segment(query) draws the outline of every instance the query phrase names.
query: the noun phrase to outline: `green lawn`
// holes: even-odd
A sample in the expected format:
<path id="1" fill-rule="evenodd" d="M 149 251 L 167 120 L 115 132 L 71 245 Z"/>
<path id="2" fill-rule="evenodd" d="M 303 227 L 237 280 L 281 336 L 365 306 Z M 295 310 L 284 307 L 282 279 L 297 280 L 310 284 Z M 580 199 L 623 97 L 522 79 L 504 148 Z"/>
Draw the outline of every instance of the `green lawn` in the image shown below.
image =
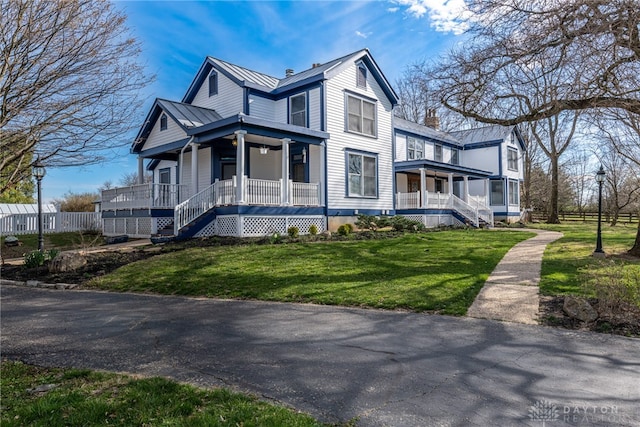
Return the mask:
<path id="1" fill-rule="evenodd" d="M 101 245 L 104 240 L 100 234 L 89 232 L 63 232 L 61 233 L 48 233 L 43 235 L 44 241 L 44 247 L 46 250 L 54 248 L 60 250 L 66 250 Z M 5 254 L 5 258 L 21 257 L 23 253 L 27 253 L 38 249 L 38 234 L 28 234 L 26 235 L 19 235 L 15 236 L 23 243 L 18 247 L 8 247 L 4 246 L 5 236 L 0 237 L 0 245 L 2 245 L 2 250 Z"/>
<path id="2" fill-rule="evenodd" d="M 580 294 L 584 292 L 582 288 L 585 272 L 596 273 L 612 263 L 622 265 L 625 270 L 640 269 L 640 260 L 624 256 L 625 252 L 632 247 L 637 230 L 637 224 L 624 225 L 620 224 L 614 227 L 603 225 L 602 230 L 603 249 L 608 255 L 606 262 L 592 256 L 596 243 L 597 223 L 566 223 L 561 225 L 541 224 L 536 224 L 535 227 L 564 233 L 564 237 L 550 244 L 545 252 L 542 265 L 542 275 L 540 285 L 541 293 L 545 295 L 574 294 Z"/>
<path id="3" fill-rule="evenodd" d="M 129 426 L 274 426 L 321 426 L 310 416 L 223 389 L 206 390 L 160 378 L 136 379 L 126 376 L 109 373 L 93 372 L 88 370 L 43 368 L 26 365 L 19 362 L 2 361 L 0 365 L 0 426 L 77 426 L 100 425 Z M 42 385 L 53 385 L 52 390 L 42 391 L 33 390 Z"/>
<path id="4" fill-rule="evenodd" d="M 512 231 L 457 230 L 404 235 L 391 239 L 284 244 L 280 245 L 254 245 L 192 248 L 156 256 L 150 259 L 130 264 L 108 275 L 92 280 L 87 286 L 108 290 L 145 292 L 227 298 L 240 298 L 355 306 L 365 306 L 390 309 L 404 308 L 419 311 L 435 311 L 447 314 L 464 315 L 490 273 L 506 252 L 516 243 L 531 237 L 532 233 Z"/>

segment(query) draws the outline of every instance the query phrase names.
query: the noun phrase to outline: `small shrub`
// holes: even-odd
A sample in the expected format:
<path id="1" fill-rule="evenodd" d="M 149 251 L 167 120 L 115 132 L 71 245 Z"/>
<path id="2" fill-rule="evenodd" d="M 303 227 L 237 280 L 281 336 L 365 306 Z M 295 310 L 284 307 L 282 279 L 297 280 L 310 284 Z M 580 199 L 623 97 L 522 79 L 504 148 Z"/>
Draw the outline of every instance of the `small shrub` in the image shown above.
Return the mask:
<path id="1" fill-rule="evenodd" d="M 45 253 L 40 251 L 32 251 L 26 254 L 24 262 L 25 267 L 30 268 L 34 268 L 42 266 L 45 262 L 47 257 Z"/>
<path id="2" fill-rule="evenodd" d="M 394 231 L 401 232 L 406 231 L 411 232 L 415 232 L 424 231 L 425 227 L 423 223 L 419 221 L 411 220 L 405 217 L 401 216 L 395 216 L 390 219 L 390 224 Z"/>
<path id="3" fill-rule="evenodd" d="M 343 225 L 347 228 L 348 234 L 353 233 L 354 229 L 354 226 L 352 224 L 348 223 Z"/>
<path id="4" fill-rule="evenodd" d="M 377 217 L 371 215 L 359 214 L 355 225 L 359 228 L 363 230 L 370 230 L 374 231 L 378 228 L 377 221 Z"/>
<path id="5" fill-rule="evenodd" d="M 337 230 L 337 233 L 342 236 L 345 236 L 349 234 L 349 229 L 345 226 L 347 225 L 340 225 Z"/>
<path id="6" fill-rule="evenodd" d="M 299 228 L 295 226 L 290 226 L 287 230 L 288 236 L 291 238 L 297 238 L 299 235 Z"/>
<path id="7" fill-rule="evenodd" d="M 52 260 L 58 256 L 60 252 L 60 250 L 56 249 L 51 249 L 47 251 L 46 256 L 48 260 Z"/>
<path id="8" fill-rule="evenodd" d="M 310 226 L 308 231 L 310 235 L 314 236 L 318 234 L 318 227 L 314 224 L 310 225 Z"/>
<path id="9" fill-rule="evenodd" d="M 270 237 L 269 239 L 269 243 L 272 244 L 277 244 L 282 242 L 282 238 L 280 234 L 278 232 L 274 232 Z"/>

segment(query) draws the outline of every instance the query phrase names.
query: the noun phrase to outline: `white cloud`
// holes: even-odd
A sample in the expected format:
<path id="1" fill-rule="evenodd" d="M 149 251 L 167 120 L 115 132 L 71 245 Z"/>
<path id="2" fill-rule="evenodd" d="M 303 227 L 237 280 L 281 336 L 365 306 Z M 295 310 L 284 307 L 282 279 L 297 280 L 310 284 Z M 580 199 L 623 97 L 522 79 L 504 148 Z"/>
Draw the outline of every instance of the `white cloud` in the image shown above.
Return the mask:
<path id="1" fill-rule="evenodd" d="M 399 7 L 390 7 L 386 9 L 388 10 L 386 11 L 393 13 L 397 12 L 399 9 Z"/>
<path id="2" fill-rule="evenodd" d="M 356 36 L 360 37 L 364 39 L 368 38 L 372 33 L 373 32 L 363 33 L 359 31 L 357 29 L 355 33 L 356 35 Z"/>
<path id="3" fill-rule="evenodd" d="M 421 18 L 426 15 L 431 22 L 431 26 L 437 31 L 442 32 L 450 32 L 457 35 L 461 34 L 468 29 L 469 25 L 468 21 L 472 18 L 472 14 L 469 10 L 464 0 L 391 0 L 395 3 L 406 7 L 408 13 L 416 18 Z"/>

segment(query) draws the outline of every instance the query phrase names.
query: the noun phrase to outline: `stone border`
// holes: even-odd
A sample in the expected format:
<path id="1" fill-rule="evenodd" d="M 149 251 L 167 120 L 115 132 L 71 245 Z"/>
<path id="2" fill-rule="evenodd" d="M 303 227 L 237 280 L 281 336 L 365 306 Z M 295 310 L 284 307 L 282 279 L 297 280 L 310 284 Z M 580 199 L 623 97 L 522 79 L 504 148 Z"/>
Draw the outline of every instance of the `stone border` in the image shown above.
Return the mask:
<path id="1" fill-rule="evenodd" d="M 48 289 L 57 289 L 61 290 L 74 289 L 81 286 L 77 284 L 57 283 L 46 283 L 41 281 L 35 280 L 19 281 L 4 279 L 0 279 L 0 285 L 20 286 L 31 287 L 43 288 Z"/>

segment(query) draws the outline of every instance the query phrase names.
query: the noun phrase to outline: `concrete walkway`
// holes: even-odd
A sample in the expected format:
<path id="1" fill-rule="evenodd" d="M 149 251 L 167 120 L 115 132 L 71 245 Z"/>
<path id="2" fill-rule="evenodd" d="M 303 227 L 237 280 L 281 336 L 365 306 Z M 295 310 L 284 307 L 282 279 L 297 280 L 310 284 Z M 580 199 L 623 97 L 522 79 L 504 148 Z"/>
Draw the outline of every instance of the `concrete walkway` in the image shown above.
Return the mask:
<path id="1" fill-rule="evenodd" d="M 548 244 L 562 237 L 562 233 L 551 231 L 531 229 L 526 231 L 536 232 L 536 236 L 520 243 L 511 248 L 499 263 L 486 281 L 484 286 L 469 309 L 467 315 L 471 317 L 499 320 L 529 324 L 537 324 L 539 308 L 539 290 L 542 256 L 545 249 Z"/>

